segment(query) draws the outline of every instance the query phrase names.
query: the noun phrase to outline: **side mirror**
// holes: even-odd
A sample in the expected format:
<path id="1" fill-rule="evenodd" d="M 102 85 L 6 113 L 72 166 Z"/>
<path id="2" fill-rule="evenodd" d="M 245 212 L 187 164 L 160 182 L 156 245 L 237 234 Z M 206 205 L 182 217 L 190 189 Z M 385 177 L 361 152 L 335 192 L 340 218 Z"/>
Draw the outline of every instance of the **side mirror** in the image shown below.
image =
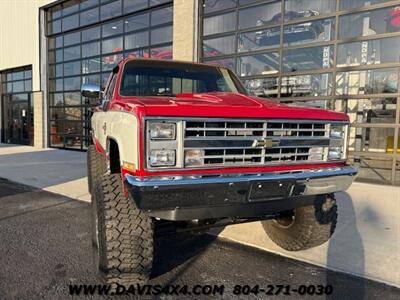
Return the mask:
<path id="1" fill-rule="evenodd" d="M 81 95 L 84 97 L 90 98 L 91 101 L 89 102 L 97 102 L 94 104 L 98 105 L 101 93 L 101 89 L 100 86 L 93 84 L 86 83 L 81 86 Z"/>

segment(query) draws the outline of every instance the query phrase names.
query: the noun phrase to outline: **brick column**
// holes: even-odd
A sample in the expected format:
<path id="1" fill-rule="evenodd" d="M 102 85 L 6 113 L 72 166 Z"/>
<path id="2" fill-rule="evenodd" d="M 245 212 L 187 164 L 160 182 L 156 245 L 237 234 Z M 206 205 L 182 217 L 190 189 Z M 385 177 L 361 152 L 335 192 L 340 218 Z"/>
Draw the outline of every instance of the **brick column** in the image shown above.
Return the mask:
<path id="1" fill-rule="evenodd" d="M 33 108 L 34 115 L 33 113 L 34 123 L 34 147 L 39 148 L 46 148 L 44 136 L 45 128 L 45 122 L 43 98 L 43 94 L 40 90 L 39 92 L 33 92 L 32 94 Z"/>
<path id="2" fill-rule="evenodd" d="M 197 32 L 198 0 L 174 0 L 173 25 L 173 59 L 180 60 L 193 61 L 197 61 Z"/>

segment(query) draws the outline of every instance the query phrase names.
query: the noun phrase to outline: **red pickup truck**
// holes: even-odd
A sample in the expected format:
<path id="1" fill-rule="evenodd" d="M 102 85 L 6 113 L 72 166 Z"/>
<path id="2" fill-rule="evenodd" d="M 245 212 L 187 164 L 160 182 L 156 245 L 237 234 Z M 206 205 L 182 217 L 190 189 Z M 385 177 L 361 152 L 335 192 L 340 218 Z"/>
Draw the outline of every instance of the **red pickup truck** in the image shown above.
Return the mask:
<path id="1" fill-rule="evenodd" d="M 92 238 L 99 271 L 108 283 L 129 284 L 147 281 L 152 268 L 155 232 L 186 231 L 205 230 L 212 227 L 261 220 L 267 235 L 282 248 L 293 251 L 308 249 L 326 242 L 335 230 L 337 209 L 333 193 L 347 189 L 351 184 L 358 170 L 346 164 L 346 148 L 349 119 L 345 114 L 310 108 L 290 107 L 265 99 L 250 96 L 234 73 L 227 68 L 196 63 L 129 58 L 120 62 L 113 70 L 104 89 L 88 84 L 82 85 L 82 95 L 89 98 L 95 108 L 91 120 L 93 145 L 88 148 L 88 182 L 92 197 L 93 225 Z"/>

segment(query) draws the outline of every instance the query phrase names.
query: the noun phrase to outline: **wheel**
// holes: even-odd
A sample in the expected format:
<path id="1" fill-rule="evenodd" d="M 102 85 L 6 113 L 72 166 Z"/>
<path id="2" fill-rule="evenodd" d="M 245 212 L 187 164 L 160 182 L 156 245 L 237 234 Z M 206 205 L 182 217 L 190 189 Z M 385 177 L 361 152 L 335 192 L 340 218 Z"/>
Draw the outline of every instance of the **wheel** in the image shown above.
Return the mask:
<path id="1" fill-rule="evenodd" d="M 94 145 L 90 145 L 87 150 L 87 171 L 88 185 L 88 189 L 90 194 L 93 194 L 93 190 L 94 182 L 102 175 L 106 173 L 107 169 L 106 162 L 103 156 L 99 153 L 97 151 Z"/>
<path id="2" fill-rule="evenodd" d="M 314 205 L 297 208 L 294 210 L 283 214 L 279 217 L 272 220 L 262 221 L 262 225 L 265 231 L 272 241 L 283 249 L 290 251 L 296 251 L 303 250 L 318 246 L 329 240 L 335 230 L 337 219 L 337 205 L 333 194 L 328 195 L 321 195 L 316 198 Z"/>
<path id="3" fill-rule="evenodd" d="M 146 282 L 149 278 L 152 268 L 153 256 L 154 223 L 152 218 L 145 212 L 137 209 L 132 198 L 123 196 L 121 174 L 102 175 L 94 184 L 94 194 L 92 198 L 93 219 L 92 221 L 94 257 L 101 278 L 108 284 L 116 285 L 117 284 L 128 285 Z"/>

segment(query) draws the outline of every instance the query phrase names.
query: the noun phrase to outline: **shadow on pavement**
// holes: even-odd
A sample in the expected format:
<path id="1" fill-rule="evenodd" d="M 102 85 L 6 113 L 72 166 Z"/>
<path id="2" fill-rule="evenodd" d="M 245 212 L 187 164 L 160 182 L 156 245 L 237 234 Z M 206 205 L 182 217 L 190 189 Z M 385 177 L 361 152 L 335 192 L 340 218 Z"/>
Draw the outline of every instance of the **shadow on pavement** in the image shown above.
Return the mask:
<path id="1" fill-rule="evenodd" d="M 12 182 L 6 179 L 2 178 L 0 178 L 0 191 L 1 191 L 0 195 L 0 199 L 3 197 L 11 196 L 32 191 L 34 188 L 23 185 L 18 183 Z"/>
<path id="2" fill-rule="evenodd" d="M 151 277 L 153 281 L 156 281 L 171 271 L 175 269 L 180 269 L 171 277 L 167 278 L 163 284 L 170 284 L 179 278 L 180 274 L 190 267 L 193 262 L 212 245 L 212 243 L 216 241 L 218 235 L 202 234 L 194 234 L 187 232 L 157 236 L 156 235 L 155 244 L 155 255 L 153 269 Z M 221 232 L 224 228 L 218 228 L 216 232 Z"/>
<path id="3" fill-rule="evenodd" d="M 337 269 L 339 264 L 348 264 L 353 266 L 353 273 L 363 275 L 365 271 L 365 262 L 364 247 L 362 239 L 357 227 L 357 218 L 352 199 L 347 192 L 336 193 L 338 210 L 338 222 L 335 229 L 340 230 L 340 237 L 346 236 L 352 238 L 341 239 L 337 236 L 334 235 L 329 241 L 327 257 L 326 285 L 332 285 L 334 293 L 326 298 L 329 299 L 338 299 L 346 296 L 350 292 L 339 287 L 346 286 L 345 277 L 343 276 L 337 276 L 337 273 L 329 269 Z M 365 280 L 354 280 L 351 289 L 351 294 L 356 297 L 352 299 L 365 299 Z M 345 244 L 350 242 L 352 244 Z"/>

